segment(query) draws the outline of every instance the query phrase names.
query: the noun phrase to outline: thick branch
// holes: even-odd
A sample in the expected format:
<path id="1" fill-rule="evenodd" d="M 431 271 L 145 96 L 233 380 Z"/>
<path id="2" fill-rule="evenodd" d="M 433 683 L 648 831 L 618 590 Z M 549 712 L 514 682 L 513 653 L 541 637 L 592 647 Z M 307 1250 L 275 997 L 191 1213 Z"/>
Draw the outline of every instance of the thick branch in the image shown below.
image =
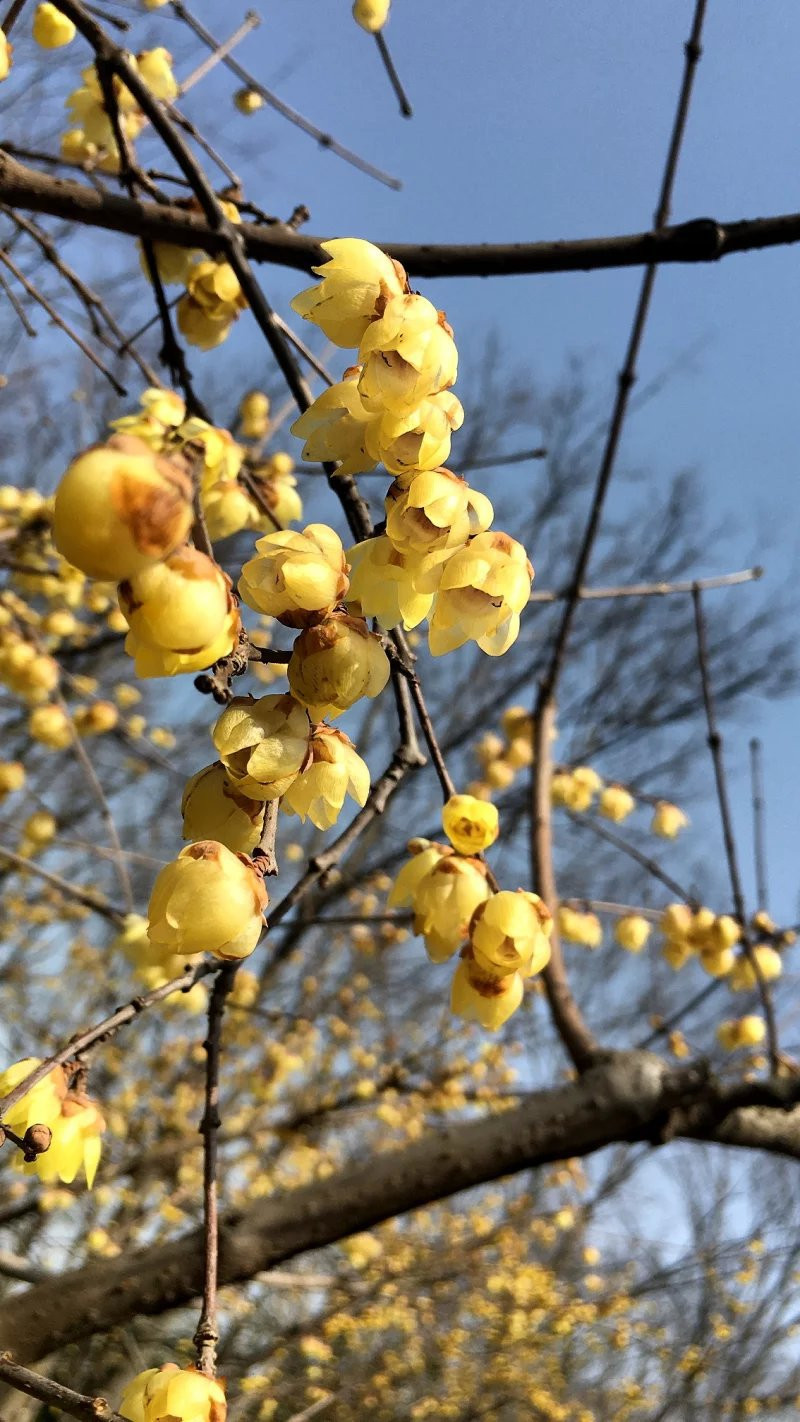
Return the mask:
<path id="1" fill-rule="evenodd" d="M 712 262 L 732 254 L 800 243 L 800 212 L 760 218 L 729 221 L 700 218 L 660 230 L 606 237 L 559 241 L 457 244 L 379 242 L 385 251 L 397 259 L 416 277 L 502 276 Z M 37 172 L 3 152 L 0 156 L 0 200 L 10 205 L 94 227 L 217 253 L 225 252 L 225 239 L 200 215 L 175 205 L 159 205 L 132 200 L 110 191 L 99 191 L 86 184 Z M 326 258 L 319 245 L 326 237 L 298 233 L 283 223 L 271 225 L 244 223 L 239 227 L 249 259 L 305 271 Z"/>
<path id="2" fill-rule="evenodd" d="M 254 1204 L 221 1220 L 219 1284 L 239 1283 L 309 1250 L 320 1248 L 392 1217 L 484 1182 L 571 1156 L 584 1156 L 613 1143 L 649 1140 L 656 1145 L 675 1135 L 767 1149 L 800 1158 L 800 1109 L 757 1106 L 727 1108 L 742 1098 L 719 1087 L 700 1064 L 674 1069 L 654 1055 L 632 1051 L 588 1070 L 578 1081 L 526 1096 L 519 1105 L 492 1118 L 438 1126 L 418 1141 L 391 1152 L 379 1152 L 311 1185 Z M 182 1238 L 115 1259 L 99 1260 L 13 1297 L 0 1308 L 0 1347 L 12 1349 L 17 1358 L 31 1362 L 66 1344 L 124 1324 L 138 1315 L 155 1315 L 190 1302 L 203 1287 L 202 1231 L 196 1230 Z"/>

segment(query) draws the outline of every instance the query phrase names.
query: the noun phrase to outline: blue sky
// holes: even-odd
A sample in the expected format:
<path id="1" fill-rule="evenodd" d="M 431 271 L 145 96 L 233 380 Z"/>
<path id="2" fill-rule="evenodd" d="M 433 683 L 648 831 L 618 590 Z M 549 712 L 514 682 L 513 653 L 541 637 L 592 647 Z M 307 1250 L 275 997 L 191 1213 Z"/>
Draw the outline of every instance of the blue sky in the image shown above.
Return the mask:
<path id="1" fill-rule="evenodd" d="M 495 7 L 478 0 L 395 0 L 387 37 L 416 109 L 412 122 L 400 119 L 371 39 L 354 26 L 345 0 L 271 0 L 260 27 L 239 51 L 242 61 L 335 136 L 404 180 L 400 194 L 371 182 L 264 110 L 238 138 L 251 150 L 251 195 L 282 216 L 303 200 L 312 210 L 311 231 L 388 240 L 527 240 L 607 234 L 646 228 L 654 209 L 693 7 L 675 0 L 509 0 Z M 756 550 L 776 588 L 791 574 L 799 548 L 792 493 L 795 476 L 800 252 L 790 249 L 732 257 L 713 267 L 669 267 L 660 272 L 639 371 L 642 384 L 698 344 L 693 364 L 627 425 L 622 457 L 660 479 L 685 466 L 698 468 L 711 501 L 730 526 L 697 572 L 714 574 L 748 564 Z M 796 130 L 800 8 L 786 0 L 764 4 L 711 0 L 691 117 L 675 191 L 674 221 L 705 215 L 728 219 L 795 210 L 800 204 Z M 612 392 L 636 297 L 637 271 L 425 283 L 426 294 L 445 307 L 464 345 L 494 327 L 502 333 L 510 363 L 526 361 L 539 377 L 555 376 L 571 353 L 590 353 L 599 388 Z M 790 917 L 797 907 L 796 804 L 800 791 L 796 738 L 797 702 L 767 705 L 753 697 L 750 724 L 728 744 L 742 844 L 748 862 L 747 735 L 757 733 L 765 740 L 771 878 L 775 908 Z M 200 117 L 211 96 L 224 96 L 234 82 L 220 71 L 199 90 L 194 108 Z M 297 286 L 296 274 L 263 271 L 272 298 L 284 303 Z M 215 3 L 206 16 L 223 36 L 240 18 Z"/>

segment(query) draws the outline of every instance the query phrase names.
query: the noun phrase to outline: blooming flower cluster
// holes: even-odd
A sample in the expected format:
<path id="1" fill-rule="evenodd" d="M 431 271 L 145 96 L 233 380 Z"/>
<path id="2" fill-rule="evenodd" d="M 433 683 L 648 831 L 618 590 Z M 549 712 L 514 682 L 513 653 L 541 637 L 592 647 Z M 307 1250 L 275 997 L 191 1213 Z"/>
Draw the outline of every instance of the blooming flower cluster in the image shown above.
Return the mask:
<path id="1" fill-rule="evenodd" d="M 61 137 L 61 154 L 67 161 L 81 164 L 90 163 L 109 173 L 119 173 L 121 160 L 113 119 L 107 110 L 102 86 L 96 66 L 92 64 L 81 72 L 82 84 L 70 93 L 66 101 L 72 124 Z M 178 87 L 172 71 L 172 57 L 164 47 L 158 47 L 129 57 L 129 61 L 155 98 L 168 101 L 177 97 Z M 74 35 L 74 26 L 53 4 L 39 5 L 34 22 L 34 37 L 44 48 L 56 48 L 68 43 Z M 147 122 L 130 90 L 115 76 L 112 81 L 121 135 L 129 143 L 136 139 Z"/>
<path id="2" fill-rule="evenodd" d="M 343 379 L 321 394 L 291 427 L 304 441 L 304 458 L 334 461 L 343 475 L 370 471 L 380 461 L 394 478 L 385 497 L 386 531 L 355 546 L 347 555 L 351 567 L 350 606 L 387 629 L 401 624 L 409 630 L 428 618 L 430 651 L 437 656 L 473 640 L 489 655 L 500 655 L 512 645 L 519 633 L 519 616 L 529 599 L 533 571 L 522 546 L 504 533 L 490 529 L 494 513 L 490 501 L 443 465 L 449 454 L 452 433 L 463 423 L 464 411 L 451 389 L 456 379 L 459 356 L 447 318 L 423 296 L 410 291 L 405 270 L 375 246 L 361 239 L 341 238 L 322 244 L 330 260 L 313 271 L 323 279 L 293 299 L 293 310 L 319 327 L 336 346 L 358 348 L 358 363 L 346 370 Z"/>
<path id="3" fill-rule="evenodd" d="M 83 1168 L 87 1184 L 91 1189 L 101 1152 L 101 1136 L 105 1129 L 105 1122 L 97 1105 L 76 1085 L 72 1087 L 65 1068 L 56 1066 L 4 1114 L 4 1123 L 20 1136 L 37 1127 L 44 1129 L 37 1134 L 39 1154 L 26 1163 L 21 1155 L 16 1158 L 18 1166 L 27 1173 L 36 1173 L 45 1184 L 59 1180 L 66 1184 L 72 1183 Z M 15 1063 L 0 1075 L 0 1096 L 5 1096 L 42 1064 L 37 1058 L 27 1058 Z"/>
<path id="4" fill-rule="evenodd" d="M 415 932 L 423 936 L 429 959 L 438 964 L 460 955 L 452 985 L 451 1006 L 455 1014 L 496 1031 L 522 1003 L 525 980 L 541 972 L 549 960 L 552 922 L 548 909 L 537 895 L 524 891 L 493 890 L 488 869 L 479 855 L 497 839 L 499 825 L 496 808 L 469 795 L 453 795 L 443 807 L 442 822 L 451 846 L 420 839 L 409 841 L 410 859 L 400 871 L 389 894 L 389 905 L 412 908 Z"/>

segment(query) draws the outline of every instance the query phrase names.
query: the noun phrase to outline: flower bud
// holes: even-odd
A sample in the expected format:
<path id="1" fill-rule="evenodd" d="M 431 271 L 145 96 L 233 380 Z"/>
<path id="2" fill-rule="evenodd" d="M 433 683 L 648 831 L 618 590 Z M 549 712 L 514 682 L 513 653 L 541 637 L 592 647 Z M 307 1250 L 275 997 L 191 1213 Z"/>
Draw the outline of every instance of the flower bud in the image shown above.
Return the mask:
<path id="1" fill-rule="evenodd" d="M 347 793 L 360 806 L 365 805 L 370 787 L 369 770 L 348 737 L 341 731 L 321 723 L 313 728 L 310 744 L 311 759 L 286 791 L 281 807 L 289 813 L 297 814 L 304 823 L 308 817 L 318 829 L 325 830 L 335 824 L 342 809 Z"/>
<path id="2" fill-rule="evenodd" d="M 206 951 L 223 960 L 236 960 L 248 956 L 256 946 L 264 924 L 263 912 L 269 900 L 261 877 L 248 857 L 233 853 L 217 841 L 201 841 L 185 847 L 176 858 L 160 871 L 153 887 L 148 910 L 148 932 L 151 943 L 185 956 Z"/>
<path id="3" fill-rule="evenodd" d="M 726 977 L 734 967 L 735 959 L 731 948 L 719 949 L 711 947 L 702 947 L 699 952 L 700 967 L 710 976 L 716 978 Z"/>
<path id="4" fill-rule="evenodd" d="M 383 309 L 387 301 L 407 290 L 407 277 L 402 267 L 373 244 L 359 238 L 339 238 L 320 244 L 330 259 L 325 263 L 312 269 L 315 275 L 321 276 L 322 282 L 299 293 L 291 302 L 292 309 L 303 318 L 316 324 L 335 345 L 346 348 L 358 346 L 370 323 Z"/>
<path id="5" fill-rule="evenodd" d="M 600 796 L 598 807 L 600 814 L 615 823 L 620 823 L 626 819 L 635 808 L 635 799 L 626 788 L 617 784 L 605 786 Z"/>
<path id="6" fill-rule="evenodd" d="M 451 994 L 451 1011 L 466 1021 L 473 1021 L 490 1031 L 497 1031 L 518 1008 L 522 1001 L 524 989 L 521 975 L 515 971 L 502 979 L 482 973 L 467 952 L 458 965 L 453 980 Z"/>
<path id="7" fill-rule="evenodd" d="M 270 399 L 265 393 L 259 390 L 252 390 L 244 395 L 239 405 L 239 417 L 241 433 L 246 439 L 262 439 L 266 434 L 269 427 Z"/>
<path id="8" fill-rule="evenodd" d="M 50 843 L 56 835 L 58 826 L 55 817 L 49 812 L 45 810 L 39 810 L 30 815 L 26 820 L 23 827 L 23 833 L 26 840 L 36 847 L 42 847 Z"/>
<path id="9" fill-rule="evenodd" d="M 74 713 L 74 722 L 75 728 L 79 735 L 84 737 L 108 733 L 116 727 L 119 719 L 119 710 L 111 701 L 99 700 L 87 706 L 77 708 Z"/>
<path id="10" fill-rule="evenodd" d="M 551 952 L 549 940 L 553 925 L 549 910 L 539 896 L 522 890 L 514 892 L 501 890 L 495 893 L 476 908 L 470 927 L 470 941 L 475 967 L 481 975 L 501 979 L 515 972 L 527 977 L 540 972 L 549 963 Z"/>
<path id="11" fill-rule="evenodd" d="M 227 1406 L 223 1384 L 218 1380 L 204 1375 L 191 1366 L 183 1369 L 174 1364 L 167 1364 L 159 1368 L 148 1369 L 136 1376 L 123 1391 L 119 1409 L 120 1415 L 132 1422 L 158 1422 L 168 1416 L 174 1422 L 225 1422 Z"/>
<path id="12" fill-rule="evenodd" d="M 307 712 L 290 694 L 264 696 L 256 700 L 252 696 L 234 698 L 220 715 L 212 731 L 213 742 L 237 795 L 264 801 L 278 798 L 288 790 L 308 758 L 311 729 Z"/>
<path id="13" fill-rule="evenodd" d="M 681 830 L 689 824 L 688 818 L 680 808 L 666 801 L 659 801 L 655 808 L 650 827 L 651 832 L 665 838 L 674 839 Z"/>
<path id="14" fill-rule="evenodd" d="M 28 732 L 33 739 L 55 750 L 65 749 L 72 744 L 73 738 L 72 722 L 66 712 L 59 705 L 43 705 L 33 710 L 28 721 Z"/>
<path id="15" fill-rule="evenodd" d="M 16 792 L 24 786 L 26 778 L 25 766 L 20 762 L 13 762 L 0 762 L 0 798 L 4 798 L 8 794 Z"/>
<path id="16" fill-rule="evenodd" d="M 533 763 L 534 755 L 533 747 L 530 738 L 519 736 L 510 741 L 506 750 L 505 758 L 510 766 L 515 770 L 527 767 Z"/>
<path id="17" fill-rule="evenodd" d="M 764 1020 L 756 1014 L 750 1014 L 739 1019 L 729 1020 L 721 1023 L 717 1029 L 717 1038 L 725 1050 L 730 1051 L 759 1045 L 764 1041 L 766 1034 L 766 1026 Z"/>
<path id="18" fill-rule="evenodd" d="M 519 614 L 529 601 L 533 570 L 522 545 L 502 532 L 484 532 L 471 539 L 465 548 L 454 553 L 445 563 L 429 626 L 429 644 L 432 655 L 438 656 L 474 640 L 483 651 L 492 656 L 501 655 L 514 643 L 519 633 Z"/>
<path id="19" fill-rule="evenodd" d="M 620 946 L 631 952 L 638 953 L 644 948 L 650 936 L 651 926 L 647 919 L 640 915 L 634 913 L 621 916 L 617 920 L 614 931 L 614 937 Z"/>
<path id="20" fill-rule="evenodd" d="M 310 524 L 302 532 L 289 530 L 267 534 L 256 542 L 257 555 L 243 566 L 239 590 L 244 601 L 257 611 L 274 617 L 289 627 L 306 627 L 321 620 L 345 594 L 348 588 L 347 565 L 341 542 L 334 530 L 323 524 Z"/>
<path id="21" fill-rule="evenodd" d="M 499 816 L 496 806 L 468 795 L 452 795 L 443 807 L 442 820 L 444 831 L 456 851 L 465 855 L 479 854 L 494 843 L 499 834 Z"/>
<path id="22" fill-rule="evenodd" d="M 353 17 L 360 26 L 369 33 L 376 33 L 383 28 L 388 18 L 391 0 L 354 0 L 352 9 Z"/>
<path id="23" fill-rule="evenodd" d="M 259 91 L 248 87 L 243 87 L 234 94 L 234 104 L 240 113 L 249 115 L 261 109 L 265 102 Z"/>
<path id="24" fill-rule="evenodd" d="M 292 472 L 293 465 L 290 457 L 279 452 L 249 471 L 251 484 L 258 493 L 262 502 L 269 512 L 264 513 L 259 503 L 253 499 L 250 526 L 267 532 L 273 531 L 276 525 L 283 529 L 302 518 L 303 504 L 297 489 L 297 481 Z"/>
<path id="25" fill-rule="evenodd" d="M 240 624 L 238 610 L 231 595 L 230 580 L 211 558 L 186 544 L 163 562 L 143 571 L 119 587 L 119 603 L 130 629 L 125 645 L 126 652 L 134 656 L 137 674 L 144 677 L 178 674 L 206 667 L 233 651 Z"/>
<path id="26" fill-rule="evenodd" d="M 598 948 L 602 942 L 603 934 L 602 923 L 594 913 L 578 911 L 562 903 L 558 910 L 558 929 L 561 936 L 565 939 L 590 949 Z"/>
<path id="27" fill-rule="evenodd" d="M 334 611 L 324 621 L 304 630 L 296 640 L 287 670 L 290 689 L 295 698 L 306 706 L 313 722 L 341 714 L 363 696 L 374 697 L 382 691 L 389 678 L 389 662 L 378 637 L 369 631 L 364 620 Z"/>
<path id="28" fill-rule="evenodd" d="M 238 791 L 221 763 L 217 762 L 200 770 L 187 781 L 182 797 L 183 839 L 193 841 L 213 838 L 235 853 L 250 854 L 259 842 L 264 820 L 264 800 L 247 797 Z"/>
<path id="29" fill-rule="evenodd" d="M 761 978 L 766 982 L 772 981 L 782 974 L 782 960 L 776 949 L 766 944 L 756 944 L 752 950 L 752 956 L 755 960 L 760 971 Z M 742 954 L 737 958 L 730 974 L 729 985 L 732 991 L 744 991 L 756 989 L 758 983 L 755 969 L 749 957 Z"/>
<path id="30" fill-rule="evenodd" d="M 32 30 L 33 38 L 44 49 L 56 49 L 69 44 L 76 34 L 75 24 L 52 3 L 42 3 L 37 6 L 34 16 Z"/>
<path id="31" fill-rule="evenodd" d="M 69 466 L 55 494 L 53 536 L 58 552 L 89 577 L 117 582 L 126 580 L 168 556 L 186 537 L 192 522 L 191 483 L 183 469 L 171 461 L 155 456 L 144 442 L 129 436 L 113 435 L 106 444 L 85 451 Z"/>
<path id="32" fill-rule="evenodd" d="M 394 297 L 387 304 L 382 315 L 367 326 L 359 347 L 358 361 L 362 367 L 359 389 L 366 406 L 377 413 L 389 412 L 401 417 L 415 410 L 422 401 L 451 387 L 457 378 L 458 356 L 451 330 L 442 312 L 423 296 L 410 292 Z"/>

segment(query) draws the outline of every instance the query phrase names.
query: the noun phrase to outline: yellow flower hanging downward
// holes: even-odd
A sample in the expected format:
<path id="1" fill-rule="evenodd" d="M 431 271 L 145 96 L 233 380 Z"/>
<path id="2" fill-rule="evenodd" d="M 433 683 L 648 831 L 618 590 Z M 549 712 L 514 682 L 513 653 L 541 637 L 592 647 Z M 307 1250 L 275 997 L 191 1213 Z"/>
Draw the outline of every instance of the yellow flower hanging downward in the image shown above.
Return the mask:
<path id="1" fill-rule="evenodd" d="M 97 1105 L 80 1089 L 70 1089 L 67 1074 L 62 1066 L 57 1066 L 6 1112 L 5 1121 L 17 1134 L 23 1135 L 29 1127 L 37 1124 L 49 1128 L 51 1135 L 49 1148 L 26 1165 L 19 1156 L 18 1163 L 25 1173 L 35 1173 L 47 1184 L 57 1180 L 70 1185 L 83 1167 L 88 1188 L 92 1186 L 101 1153 L 101 1136 L 105 1129 L 105 1122 Z M 15 1064 L 0 1075 L 0 1096 L 4 1096 L 28 1076 L 40 1063 L 38 1059 L 26 1059 Z"/>
<path id="2" fill-rule="evenodd" d="M 316 324 L 335 345 L 347 348 L 358 346 L 368 326 L 391 297 L 401 295 L 408 289 L 405 270 L 373 244 L 359 238 L 338 238 L 320 244 L 329 258 L 328 262 L 312 269 L 314 274 L 323 277 L 320 283 L 301 292 L 291 302 L 292 309 L 303 318 Z"/>
<path id="3" fill-rule="evenodd" d="M 488 802 L 479 800 L 471 795 L 452 795 L 443 807 L 442 820 L 444 831 L 455 849 L 459 854 L 472 855 L 479 854 L 496 841 L 499 831 L 499 816 L 496 806 Z"/>
<path id="4" fill-rule="evenodd" d="M 314 726 L 310 743 L 311 760 L 292 783 L 283 797 L 282 808 L 288 813 L 298 815 L 303 823 L 308 817 L 317 828 L 325 830 L 333 826 L 338 818 L 348 793 L 359 806 L 365 805 L 370 786 L 369 770 L 348 737 L 338 729 L 322 724 Z"/>
<path id="5" fill-rule="evenodd" d="M 33 38 L 44 49 L 55 49 L 68 45 L 76 35 L 75 24 L 53 4 L 45 2 L 39 5 L 35 11 L 32 30 Z"/>
<path id="6" fill-rule="evenodd" d="M 130 1422 L 161 1422 L 168 1418 L 173 1422 L 225 1422 L 227 1407 L 224 1389 L 220 1381 L 206 1376 L 192 1367 L 182 1369 L 171 1363 L 139 1373 L 124 1389 L 119 1408 L 120 1415 Z"/>
<path id="7" fill-rule="evenodd" d="M 384 27 L 388 18 L 391 0 L 355 0 L 352 9 L 353 17 L 360 26 L 369 33 L 376 33 Z"/>
<path id="8" fill-rule="evenodd" d="M 484 652 L 493 656 L 502 655 L 518 637 L 521 612 L 529 600 L 533 571 L 524 548 L 507 534 L 500 532 L 484 532 L 472 538 L 463 550 L 455 552 L 445 564 L 430 623 L 429 640 L 432 655 L 437 656 L 459 647 L 473 639 Z"/>
<path id="9" fill-rule="evenodd" d="M 256 946 L 264 924 L 263 914 L 268 902 L 268 896 L 261 877 L 248 857 L 232 853 L 217 841 L 201 841 L 185 847 L 177 858 L 161 869 L 153 887 L 148 910 L 149 936 L 152 944 L 161 946 L 167 951 L 187 956 L 208 951 L 223 960 L 236 960 L 249 955 Z"/>

